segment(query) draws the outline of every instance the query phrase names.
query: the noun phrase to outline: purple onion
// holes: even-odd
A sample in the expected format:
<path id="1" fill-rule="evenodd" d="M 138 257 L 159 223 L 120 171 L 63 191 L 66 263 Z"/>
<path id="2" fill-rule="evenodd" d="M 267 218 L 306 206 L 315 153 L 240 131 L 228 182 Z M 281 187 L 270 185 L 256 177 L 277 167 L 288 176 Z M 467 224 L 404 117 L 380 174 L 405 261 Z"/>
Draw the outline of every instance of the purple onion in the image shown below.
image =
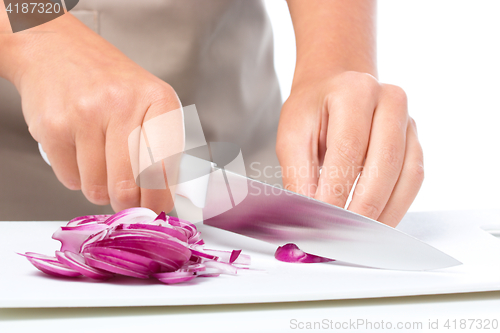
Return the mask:
<path id="1" fill-rule="evenodd" d="M 275 258 L 280 261 L 292 263 L 315 263 L 335 261 L 331 259 L 314 255 L 312 254 L 306 253 L 298 248 L 295 244 L 291 243 L 285 245 L 278 248 L 275 253 Z"/>
<path id="2" fill-rule="evenodd" d="M 84 216 L 73 219 L 65 226 L 60 228 L 54 233 L 53 238 L 61 242 L 61 248 L 54 257 L 30 252 L 23 254 L 34 266 L 43 272 L 57 277 L 73 277 L 82 276 L 99 280 L 109 279 L 116 274 L 145 279 L 155 278 L 164 283 L 169 284 L 185 282 L 200 276 L 217 276 L 221 274 L 236 274 L 239 268 L 231 264 L 250 264 L 250 256 L 240 254 L 241 250 L 230 251 L 204 250 L 201 235 L 194 224 L 180 219 L 168 216 L 163 212 L 158 215 L 146 208 L 131 208 L 112 215 L 98 215 Z M 215 253 L 222 254 L 222 259 Z"/>

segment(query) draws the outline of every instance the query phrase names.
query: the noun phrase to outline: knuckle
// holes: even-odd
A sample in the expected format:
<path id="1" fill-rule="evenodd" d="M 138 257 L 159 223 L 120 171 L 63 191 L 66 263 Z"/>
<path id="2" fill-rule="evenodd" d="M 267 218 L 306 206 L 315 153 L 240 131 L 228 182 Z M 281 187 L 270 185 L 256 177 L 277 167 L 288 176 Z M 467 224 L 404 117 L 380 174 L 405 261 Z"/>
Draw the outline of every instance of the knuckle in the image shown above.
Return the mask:
<path id="1" fill-rule="evenodd" d="M 381 150 L 380 154 L 382 161 L 382 163 L 392 171 L 396 170 L 400 168 L 402 163 L 402 157 L 398 148 L 395 144 L 386 144 Z"/>
<path id="2" fill-rule="evenodd" d="M 109 199 L 108 195 L 107 186 L 105 185 L 92 184 L 90 185 L 88 184 L 83 186 L 82 190 L 87 199 L 91 202 L 95 204 L 101 205 L 105 205 L 109 203 Z"/>
<path id="3" fill-rule="evenodd" d="M 364 153 L 363 149 L 363 145 L 361 141 L 357 136 L 353 135 L 348 135 L 341 138 L 334 144 L 335 150 L 339 157 L 349 164 L 355 164 L 360 162 L 363 157 Z"/>
<path id="4" fill-rule="evenodd" d="M 367 73 L 358 72 L 352 71 L 346 71 L 339 75 L 339 80 L 344 84 L 349 85 L 353 87 L 358 87 L 361 91 L 365 92 L 373 92 L 378 91 L 380 85 L 376 78 L 371 75 Z"/>
<path id="5" fill-rule="evenodd" d="M 399 223 L 404 215 L 400 211 L 393 209 L 389 209 L 391 210 L 384 210 L 380 217 L 379 216 L 379 221 L 387 225 L 394 227 L 396 227 Z"/>
<path id="6" fill-rule="evenodd" d="M 179 99 L 176 92 L 173 87 L 166 83 L 156 84 L 152 85 L 149 89 L 149 98 L 159 104 L 163 104 L 168 106 L 172 106 L 173 108 L 172 110 L 180 107 Z"/>
<path id="7" fill-rule="evenodd" d="M 78 115 L 81 121 L 88 122 L 92 122 L 101 114 L 103 110 L 112 110 L 116 112 L 120 112 L 126 110 L 128 110 L 133 103 L 134 97 L 134 91 L 126 84 L 122 82 L 110 81 L 112 82 L 106 82 L 101 85 L 101 89 L 90 94 L 87 94 L 77 97 L 74 103 Z"/>
<path id="8" fill-rule="evenodd" d="M 339 207 L 344 208 L 346 202 L 349 196 L 349 186 L 345 186 L 339 183 L 334 183 L 333 181 L 324 182 L 317 188 L 316 192 L 315 197 L 327 202 L 328 203 Z"/>
<path id="9" fill-rule="evenodd" d="M 359 213 L 362 215 L 373 219 L 377 219 L 379 217 L 382 210 L 382 207 L 370 201 L 366 201 L 361 203 L 360 202 L 360 206 Z"/>
<path id="10" fill-rule="evenodd" d="M 90 112 L 94 111 L 98 105 L 99 104 L 98 100 L 99 100 L 98 94 L 84 94 L 86 95 L 81 95 L 76 97 L 74 101 L 74 107 L 80 116 L 84 118 L 87 117 L 92 117 L 92 113 L 91 115 Z"/>
<path id="11" fill-rule="evenodd" d="M 133 103 L 135 95 L 133 89 L 128 85 L 124 83 L 120 82 L 113 82 L 106 85 L 106 89 L 103 90 L 100 98 L 96 100 L 97 104 L 93 106 L 97 110 L 101 108 L 100 105 L 104 103 L 106 106 L 110 107 L 115 110 L 119 111 L 124 110 L 128 110 Z"/>
<path id="12" fill-rule="evenodd" d="M 383 86 L 384 95 L 388 98 L 394 103 L 398 105 L 402 105 L 406 106 L 408 102 L 408 98 L 406 92 L 400 87 L 395 85 L 385 84 Z"/>
<path id="13" fill-rule="evenodd" d="M 115 184 L 113 188 L 113 201 L 115 201 L 121 205 L 129 207 L 135 206 L 139 203 L 138 187 L 134 182 L 130 180 L 125 180 L 127 181 L 122 181 Z"/>
<path id="14" fill-rule="evenodd" d="M 48 117 L 44 117 L 40 125 L 41 128 L 43 128 L 43 135 L 52 137 L 62 141 L 68 139 L 68 135 L 71 131 L 70 126 L 70 122 L 68 116 L 59 113 L 55 113 Z M 38 132 L 35 128 L 34 130 Z"/>

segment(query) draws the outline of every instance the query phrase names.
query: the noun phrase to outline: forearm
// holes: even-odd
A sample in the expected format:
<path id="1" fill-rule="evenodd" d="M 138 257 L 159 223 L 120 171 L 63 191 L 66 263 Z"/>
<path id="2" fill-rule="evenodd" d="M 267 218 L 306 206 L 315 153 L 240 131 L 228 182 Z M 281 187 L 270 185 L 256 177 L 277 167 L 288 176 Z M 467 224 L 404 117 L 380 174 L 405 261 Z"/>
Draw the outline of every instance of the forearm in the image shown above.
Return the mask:
<path id="1" fill-rule="evenodd" d="M 15 61 L 15 57 L 12 56 L 13 52 L 13 41 L 14 43 L 13 35 L 5 7 L 4 2 L 0 0 L 0 76 L 9 80 L 12 81 L 14 75 L 13 70 L 16 66 L 13 62 Z"/>
<path id="2" fill-rule="evenodd" d="M 0 76 L 8 80 L 14 84 L 19 88 L 23 73 L 28 70 L 30 66 L 40 66 L 39 59 L 45 57 L 50 56 L 51 52 L 59 52 L 64 50 L 57 50 L 55 41 L 75 29 L 82 24 L 70 14 L 66 14 L 56 19 L 41 25 L 19 33 L 12 33 L 4 2 L 0 0 Z"/>
<path id="3" fill-rule="evenodd" d="M 376 60 L 376 0 L 287 0 L 295 30 L 297 49 L 297 61 L 294 81 L 314 75 L 321 74 L 329 74 L 334 75 L 344 71 L 353 71 L 369 73 L 377 77 Z"/>

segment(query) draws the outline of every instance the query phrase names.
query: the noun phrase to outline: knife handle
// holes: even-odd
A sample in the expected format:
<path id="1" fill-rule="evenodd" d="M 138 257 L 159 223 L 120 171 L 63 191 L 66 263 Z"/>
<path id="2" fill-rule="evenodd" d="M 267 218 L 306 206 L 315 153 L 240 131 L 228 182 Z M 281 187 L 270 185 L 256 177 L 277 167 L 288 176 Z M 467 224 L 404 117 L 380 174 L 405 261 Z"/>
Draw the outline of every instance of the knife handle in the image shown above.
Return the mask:
<path id="1" fill-rule="evenodd" d="M 205 206 L 210 176 L 211 173 L 215 164 L 209 161 L 204 160 L 187 154 L 183 154 L 180 164 L 178 183 L 176 190 L 176 194 L 188 198 L 193 204 L 199 208 L 204 208 Z"/>

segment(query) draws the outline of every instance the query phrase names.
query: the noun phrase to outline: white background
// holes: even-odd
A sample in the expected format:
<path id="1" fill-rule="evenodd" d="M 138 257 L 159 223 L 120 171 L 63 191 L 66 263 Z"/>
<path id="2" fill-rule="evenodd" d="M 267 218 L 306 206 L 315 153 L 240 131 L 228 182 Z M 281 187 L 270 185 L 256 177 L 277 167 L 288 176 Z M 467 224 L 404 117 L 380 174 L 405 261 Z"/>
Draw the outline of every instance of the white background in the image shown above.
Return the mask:
<path id="1" fill-rule="evenodd" d="M 378 0 L 378 55 L 379 77 L 382 82 L 400 85 L 408 94 L 410 115 L 416 120 L 420 139 L 424 151 L 426 178 L 419 195 L 409 211 L 470 209 L 498 208 L 500 201 L 499 187 L 500 183 L 500 124 L 500 1 L 492 0 L 471 1 L 441 0 Z M 284 100 L 289 96 L 295 61 L 295 44 L 293 28 L 285 0 L 264 0 L 274 28 L 275 42 L 275 62 Z"/>

